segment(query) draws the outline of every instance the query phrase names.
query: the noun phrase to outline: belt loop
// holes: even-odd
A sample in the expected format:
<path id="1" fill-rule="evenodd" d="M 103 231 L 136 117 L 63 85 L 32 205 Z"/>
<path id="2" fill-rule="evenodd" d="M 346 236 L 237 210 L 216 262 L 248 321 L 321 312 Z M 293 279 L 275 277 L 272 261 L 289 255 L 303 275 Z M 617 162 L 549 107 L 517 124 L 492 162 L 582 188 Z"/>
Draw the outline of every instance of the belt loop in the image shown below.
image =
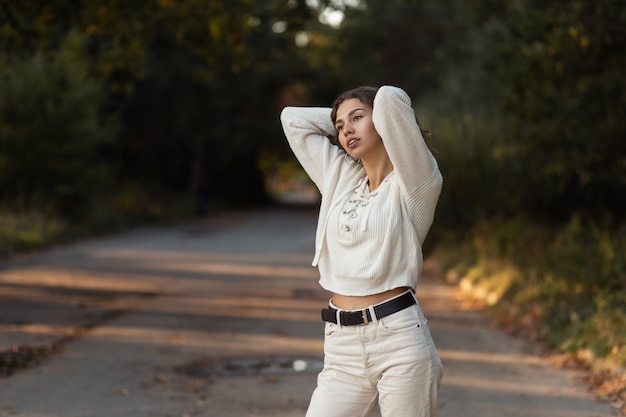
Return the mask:
<path id="1" fill-rule="evenodd" d="M 373 325 L 378 326 L 378 319 L 375 312 L 373 304 L 372 306 L 371 304 L 368 308 L 369 311 L 371 316 L 371 321 L 375 324 Z"/>
<path id="2" fill-rule="evenodd" d="M 336 311 L 336 315 L 337 325 L 340 327 L 342 327 L 341 316 L 341 310 L 337 309 Z"/>

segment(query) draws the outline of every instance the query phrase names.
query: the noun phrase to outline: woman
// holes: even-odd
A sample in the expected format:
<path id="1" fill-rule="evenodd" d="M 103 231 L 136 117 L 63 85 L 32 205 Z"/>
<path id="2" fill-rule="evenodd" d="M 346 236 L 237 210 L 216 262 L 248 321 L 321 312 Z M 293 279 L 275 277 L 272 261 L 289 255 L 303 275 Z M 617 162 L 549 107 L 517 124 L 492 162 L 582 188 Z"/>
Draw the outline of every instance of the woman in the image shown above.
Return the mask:
<path id="1" fill-rule="evenodd" d="M 316 251 L 313 264 L 319 268 L 321 286 L 333 294 L 328 307 L 322 310 L 322 318 L 325 322 L 324 363 L 306 417 L 366 417 L 378 400 L 382 417 L 419 417 L 434 416 L 438 389 L 442 368 L 423 314 L 414 294 L 422 265 L 422 245 L 433 220 L 436 205 L 442 186 L 442 177 L 435 160 L 428 148 L 407 94 L 397 87 L 384 86 L 379 88 L 361 87 L 342 93 L 330 108 L 285 107 L 281 115 L 283 128 L 294 153 L 320 191 L 322 197 L 316 236 Z"/>

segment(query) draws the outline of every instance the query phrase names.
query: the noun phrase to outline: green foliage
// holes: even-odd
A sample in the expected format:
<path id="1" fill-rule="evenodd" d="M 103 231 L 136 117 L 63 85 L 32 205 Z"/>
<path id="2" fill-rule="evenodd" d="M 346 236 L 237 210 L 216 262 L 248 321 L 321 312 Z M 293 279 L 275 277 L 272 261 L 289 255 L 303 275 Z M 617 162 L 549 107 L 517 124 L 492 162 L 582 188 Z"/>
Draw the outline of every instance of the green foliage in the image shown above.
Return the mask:
<path id="1" fill-rule="evenodd" d="M 14 61 L 0 70 L 0 200 L 7 206 L 19 210 L 51 210 L 73 218 L 80 216 L 89 204 L 110 181 L 110 172 L 106 162 L 101 157 L 104 150 L 111 141 L 116 127 L 114 122 L 103 119 L 100 109 L 104 97 L 101 85 L 88 76 L 84 60 L 77 45 L 80 41 L 80 36 L 71 33 L 51 61 L 36 56 Z"/>
<path id="2" fill-rule="evenodd" d="M 437 227 L 458 228 L 470 226 L 478 221 L 496 216 L 504 217 L 517 215 L 524 203 L 519 187 L 524 177 L 524 167 L 519 158 L 516 144 L 507 138 L 505 123 L 496 110 L 489 111 L 490 106 L 485 103 L 468 103 L 467 109 L 460 105 L 454 109 L 450 109 L 448 101 L 435 98 L 421 104 L 418 112 L 421 123 L 435 133 L 435 140 L 432 146 L 434 155 L 437 159 L 444 178 L 444 187 L 437 210 L 437 219 L 434 232 L 438 233 Z"/>
<path id="3" fill-rule="evenodd" d="M 0 258 L 13 253 L 51 245 L 63 239 L 67 224 L 59 219 L 54 219 L 40 213 L 34 212 L 26 212 L 19 215 L 4 213 L 0 214 Z"/>
<path id="4" fill-rule="evenodd" d="M 514 120 L 511 132 L 519 146 L 520 155 L 527 167 L 527 181 L 522 185 L 528 208 L 547 219 L 567 218 L 578 210 L 594 215 L 621 215 L 625 207 L 622 196 L 626 187 L 626 144 L 623 139 L 626 134 L 626 78 L 622 75 L 626 64 L 624 49 L 626 41 L 626 9 L 620 0 L 607 0 L 600 2 L 572 1 L 565 8 L 561 3 L 530 0 L 508 3 L 495 11 L 483 7 L 479 14 L 485 21 L 485 28 L 498 28 L 485 34 L 490 48 L 480 59 L 502 87 L 494 92 Z"/>
<path id="5" fill-rule="evenodd" d="M 124 79 L 132 86 L 128 95 L 122 98 L 125 128 L 119 141 L 120 175 L 143 184 L 153 192 L 191 190 L 209 194 L 212 200 L 232 204 L 258 202 L 264 199 L 263 180 L 257 168 L 257 160 L 263 148 L 282 143 L 282 133 L 277 122 L 277 107 L 273 103 L 285 83 L 282 71 L 288 71 L 288 53 L 293 50 L 293 28 L 281 33 L 273 29 L 285 17 L 295 21 L 308 18 L 300 2 L 200 1 L 174 2 L 162 1 L 156 9 L 142 21 L 134 35 L 140 45 L 143 68 L 139 71 L 111 70 L 108 80 L 115 84 Z M 97 21 L 93 41 L 105 50 L 118 31 L 109 21 Z M 127 6 L 109 4 L 110 15 Z"/>
<path id="6" fill-rule="evenodd" d="M 606 0 L 597 5 L 578 0 L 567 6 L 530 0 L 502 4 L 488 0 L 461 1 L 409 0 L 341 2 L 320 0 L 314 8 L 304 0 L 259 1 L 143 0 L 131 3 L 107 0 L 70 2 L 55 0 L 41 6 L 34 2 L 5 0 L 0 15 L 0 60 L 6 78 L 11 69 L 29 61 L 61 73 L 79 70 L 82 75 L 71 82 L 84 84 L 83 91 L 93 89 L 96 117 L 107 126 L 119 115 L 121 123 L 108 151 L 97 151 L 100 165 L 111 167 L 116 183 L 140 184 L 151 195 L 210 188 L 214 198 L 231 202 L 264 199 L 263 180 L 257 161 L 264 150 L 281 151 L 285 147 L 277 117 L 283 104 L 328 104 L 340 90 L 360 84 L 394 83 L 406 89 L 418 104 L 420 120 L 437 134 L 436 149 L 446 180 L 439 216 L 449 224 L 467 225 L 492 215 L 511 216 L 523 211 L 529 218 L 561 222 L 575 213 L 614 217 L 623 212 L 626 158 L 624 145 L 626 96 L 621 70 L 624 66 L 625 12 L 619 0 Z M 337 29 L 321 23 L 317 16 L 333 9 L 343 10 L 344 20 Z M 71 49 L 76 57 L 59 59 Z M 16 195 L 15 201 L 32 199 Z M 53 152 L 47 160 L 59 159 Z"/>
<path id="7" fill-rule="evenodd" d="M 37 88 L 52 96 L 62 97 L 79 88 L 67 90 L 53 78 L 63 78 L 71 66 L 80 67 L 81 77 L 67 82 L 82 83 L 83 99 L 92 102 L 73 115 L 73 125 L 93 123 L 91 109 L 97 108 L 95 116 L 105 123 L 100 131 L 84 133 L 81 145 L 91 150 L 105 136 L 112 140 L 106 150 L 97 151 L 97 161 L 58 150 L 42 150 L 50 164 L 65 165 L 83 162 L 109 176 L 103 167 L 108 167 L 116 184 L 138 184 L 151 200 L 158 200 L 160 195 L 187 195 L 194 190 L 211 195 L 211 199 L 231 204 L 258 202 L 264 199 L 263 180 L 256 164 L 260 154 L 266 147 L 285 147 L 278 119 L 279 105 L 275 104 L 284 87 L 292 82 L 284 75 L 305 68 L 306 63 L 296 52 L 294 36 L 315 15 L 303 1 L 210 1 L 191 0 L 176 2 L 167 0 L 128 2 L 102 0 L 74 3 L 58 0 L 49 2 L 43 8 L 32 2 L 15 2 L 7 0 L 0 11 L 0 29 L 5 36 L 0 40 L 0 61 L 5 67 L 5 74 L 23 73 L 38 82 Z M 69 195 L 62 203 L 58 198 L 60 191 L 50 196 L 40 196 L 18 187 L 12 176 L 31 168 L 12 156 L 14 149 L 6 149 L 4 156 L 15 161 L 4 180 L 16 187 L 3 189 L 3 204 L 19 208 L 35 200 L 50 203 L 46 209 L 68 211 L 68 200 L 80 211 L 83 202 L 75 189 L 63 191 Z M 54 65 L 70 33 L 77 56 Z M 29 98 L 12 91 L 11 104 L 27 109 Z M 15 133 L 37 116 L 33 115 L 12 121 Z M 68 179 L 51 176 L 49 183 L 58 188 L 68 186 Z M 110 120 L 120 117 L 119 132 L 111 138 Z M 39 76 L 33 71 L 22 71 L 20 66 L 41 66 Z M 103 191 L 105 184 L 94 179 L 90 189 Z M 68 125 L 60 115 L 45 116 Z M 104 190 L 109 199 L 115 199 L 113 190 Z M 25 143 L 6 136 L 6 141 Z M 30 139 L 40 133 L 26 132 Z M 32 101 L 32 113 L 38 102 Z"/>
<path id="8" fill-rule="evenodd" d="M 603 227 L 592 221 L 584 221 L 575 215 L 564 227 L 553 229 L 536 226 L 523 219 L 484 222 L 472 229 L 473 239 L 465 241 L 464 245 L 458 245 L 458 234 L 450 233 L 437 250 L 437 255 L 465 290 L 473 295 L 484 299 L 490 304 L 508 305 L 510 310 L 522 324 L 531 318 L 532 327 L 542 322 L 542 336 L 555 348 L 573 353 L 585 350 L 592 352 L 595 357 L 626 365 L 626 335 L 623 331 L 626 326 L 626 223 L 616 229 Z M 460 260 L 473 260 L 463 264 Z M 453 251 L 448 250 L 451 243 Z"/>
<path id="9" fill-rule="evenodd" d="M 433 0 L 414 1 L 400 0 L 358 2 L 357 7 L 343 7 L 345 18 L 335 37 L 326 48 L 330 56 L 327 63 L 334 71 L 337 82 L 341 89 L 347 89 L 366 84 L 373 85 L 391 84 L 401 86 L 410 94 L 419 97 L 438 88 L 441 81 L 440 72 L 447 66 L 445 48 L 451 45 L 447 42 L 452 35 L 445 22 L 449 19 L 457 2 L 445 3 Z"/>
<path id="10" fill-rule="evenodd" d="M 448 274 L 472 295 L 508 308 L 520 324 L 540 323 L 543 337 L 557 349 L 572 352 L 586 350 L 614 364 L 626 365 L 626 343 L 623 330 L 626 326 L 626 254 L 624 214 L 626 151 L 623 139 L 626 133 L 626 91 L 620 69 L 626 65 L 624 49 L 626 14 L 621 2 L 573 2 L 565 9 L 560 4 L 530 1 L 499 3 L 480 0 L 469 2 L 474 29 L 468 30 L 467 55 L 455 55 L 460 66 L 447 70 L 441 91 L 420 108 L 421 121 L 437 134 L 436 152 L 444 177 L 444 187 L 433 232 L 440 244 L 437 251 Z"/>

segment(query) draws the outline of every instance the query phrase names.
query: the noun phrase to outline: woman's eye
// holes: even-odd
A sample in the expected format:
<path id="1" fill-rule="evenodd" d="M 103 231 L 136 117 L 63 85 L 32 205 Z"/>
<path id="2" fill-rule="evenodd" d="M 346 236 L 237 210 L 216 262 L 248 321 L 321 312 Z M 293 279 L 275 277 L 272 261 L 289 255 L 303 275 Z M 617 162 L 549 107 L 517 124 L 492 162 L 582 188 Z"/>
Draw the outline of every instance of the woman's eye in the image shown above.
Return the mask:
<path id="1" fill-rule="evenodd" d="M 354 120 L 358 120 L 364 116 L 360 115 L 356 115 L 354 118 Z"/>
<path id="2" fill-rule="evenodd" d="M 337 131 L 341 131 L 343 129 L 343 125 L 339 126 L 336 127 Z"/>

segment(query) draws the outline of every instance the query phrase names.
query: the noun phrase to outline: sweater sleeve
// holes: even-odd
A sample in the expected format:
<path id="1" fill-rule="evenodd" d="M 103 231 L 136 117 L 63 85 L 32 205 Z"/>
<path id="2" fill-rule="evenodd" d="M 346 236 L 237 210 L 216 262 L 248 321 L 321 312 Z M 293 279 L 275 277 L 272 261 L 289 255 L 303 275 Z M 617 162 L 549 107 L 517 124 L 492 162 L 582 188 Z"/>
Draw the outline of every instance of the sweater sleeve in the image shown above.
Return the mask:
<path id="1" fill-rule="evenodd" d="M 416 120 L 409 96 L 400 88 L 388 86 L 383 86 L 378 91 L 374 100 L 373 121 L 376 129 L 382 139 L 393 166 L 410 213 L 422 243 L 433 220 L 436 206 L 442 186 L 443 180 L 436 161 L 429 149 L 422 135 Z"/>
<path id="2" fill-rule="evenodd" d="M 331 108 L 306 107 L 285 107 L 281 114 L 281 122 L 286 136 L 292 150 L 300 163 L 322 194 L 326 193 L 324 181 L 330 171 L 333 171 L 332 167 L 336 168 L 343 158 L 343 153 L 338 146 L 332 144 L 329 137 L 335 135 L 335 129 L 330 118 Z"/>

